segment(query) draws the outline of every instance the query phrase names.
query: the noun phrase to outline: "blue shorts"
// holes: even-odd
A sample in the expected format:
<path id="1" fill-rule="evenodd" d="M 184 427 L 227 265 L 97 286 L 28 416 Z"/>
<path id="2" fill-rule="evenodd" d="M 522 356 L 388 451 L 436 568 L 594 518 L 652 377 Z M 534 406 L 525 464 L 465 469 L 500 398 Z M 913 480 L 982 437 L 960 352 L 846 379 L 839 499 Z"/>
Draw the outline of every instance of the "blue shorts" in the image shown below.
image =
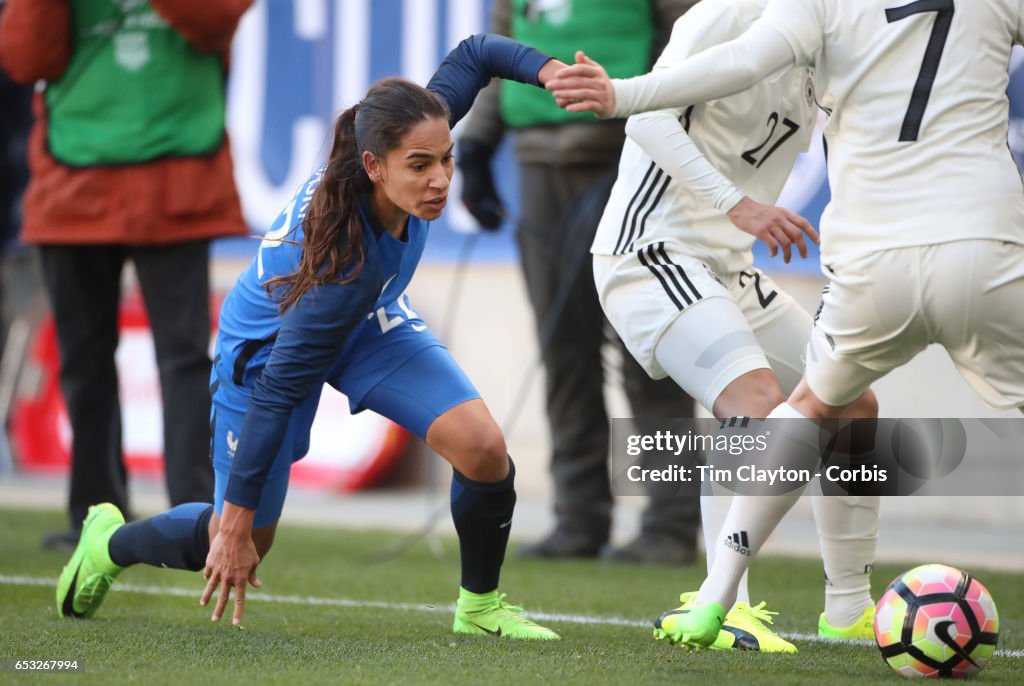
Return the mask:
<path id="1" fill-rule="evenodd" d="M 374 319 L 366 323 L 327 380 L 330 385 L 348 396 L 352 412 L 367 409 L 386 417 L 423 439 L 437 417 L 459 404 L 481 396 L 448 351 L 418 318 L 411 318 L 385 332 Z M 320 395 L 317 391 L 293 412 L 282 446 L 272 466 L 256 514 L 255 527 L 267 526 L 278 520 L 283 507 L 291 464 L 308 453 L 310 432 Z M 215 473 L 215 510 L 221 515 L 231 464 L 248 405 L 248 394 L 235 387 L 225 388 L 223 384 L 214 393 L 211 414 L 211 451 Z"/>

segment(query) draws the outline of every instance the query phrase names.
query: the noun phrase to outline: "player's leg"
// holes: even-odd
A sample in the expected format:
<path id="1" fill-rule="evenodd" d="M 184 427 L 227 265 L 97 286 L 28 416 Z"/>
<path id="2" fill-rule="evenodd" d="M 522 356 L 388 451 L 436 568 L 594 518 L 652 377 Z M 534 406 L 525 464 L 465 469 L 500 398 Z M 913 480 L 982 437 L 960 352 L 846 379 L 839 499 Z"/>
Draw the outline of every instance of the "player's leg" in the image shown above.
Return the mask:
<path id="1" fill-rule="evenodd" d="M 716 545 L 712 569 L 692 604 L 691 610 L 679 624 L 678 639 L 696 645 L 708 645 L 716 628 L 723 620 L 722 607 L 731 607 L 736 598 L 736 589 L 751 560 L 768 536 L 799 496 L 800 488 L 790 492 L 769 497 L 740 496 L 734 499 L 722 527 L 723 531 L 738 532 L 747 545 L 735 546 L 731 540 L 721 539 Z M 782 438 L 798 449 L 801 445 L 805 445 L 811 459 L 815 458 L 818 444 L 817 428 L 813 423 L 808 426 L 790 424 L 792 435 Z M 763 308 L 765 302 L 788 303 L 788 296 L 773 291 L 774 297 L 766 296 L 770 284 L 761 284 L 755 272 L 747 279 L 764 286 L 757 292 Z M 796 318 L 787 323 L 783 317 L 775 317 L 780 326 L 806 331 L 804 317 Z M 789 407 L 784 404 L 767 414 L 770 419 L 789 415 Z M 767 344 L 772 345 L 770 328 L 758 322 Z M 743 384 L 743 376 L 733 382 L 735 388 Z M 742 341 L 741 337 L 734 334 L 726 340 Z M 745 319 L 758 320 L 757 314 L 751 314 Z M 677 340 L 675 348 L 683 341 Z M 742 293 L 738 297 L 742 301 Z"/>
<path id="2" fill-rule="evenodd" d="M 712 406 L 716 417 L 744 416 L 765 417 L 785 398 L 763 350 L 759 331 L 757 336 L 749 323 L 776 322 L 780 328 L 793 329 L 799 308 L 785 294 L 772 291 L 768 298 L 760 297 L 759 314 L 749 314 L 744 307 L 746 292 L 734 286 L 731 297 L 711 300 L 678 318 L 660 339 L 656 352 L 663 367 L 675 378 L 703 389 L 704 401 Z M 724 518 L 716 503 L 709 503 L 704 516 L 709 568 L 708 580 L 724 579 L 733 597 L 721 606 L 732 609 L 722 618 L 715 617 L 698 638 L 703 645 L 719 621 L 725 620 L 724 632 L 732 627 L 742 630 L 735 642 L 738 647 L 773 652 L 795 652 L 796 648 L 765 626 L 773 620 L 764 603 L 750 607 L 746 573 L 752 558 L 744 555 L 723 555 L 723 550 L 735 552 L 723 532 L 746 532 L 749 527 L 735 528 L 738 514 L 753 510 L 788 511 L 792 499 L 788 494 L 774 497 L 734 497 Z M 687 641 L 687 635 L 698 628 L 689 625 L 698 618 L 699 594 L 690 598 L 691 611 L 673 626 L 672 639 Z M 754 290 L 750 276 L 750 292 Z"/>
<path id="3" fill-rule="evenodd" d="M 870 640 L 873 636 L 874 604 L 872 600 L 870 583 L 878 534 L 880 497 L 876 495 L 815 495 L 812 504 L 826 579 L 825 586 L 825 607 L 819 617 L 818 632 L 821 637 L 831 638 Z"/>
<path id="4" fill-rule="evenodd" d="M 796 385 L 803 372 L 802 351 L 812 323 L 809 315 L 786 293 L 776 287 L 769 277 L 752 267 L 729 275 L 727 282 L 743 316 L 753 330 L 758 344 L 772 369 L 757 369 L 737 378 L 724 389 L 715 402 L 717 417 L 742 416 L 766 417 Z M 796 647 L 773 634 L 766 636 L 760 630 L 764 621 L 772 622 L 762 603 L 755 607 L 750 606 L 747 571 L 737 581 L 735 604 L 725 619 L 726 624 L 750 628 L 757 642 L 767 644 L 767 649 L 788 652 L 796 651 Z M 732 507 L 754 509 L 785 507 L 787 502 L 764 497 L 736 496 L 726 503 L 714 502 L 707 508 L 715 513 L 713 534 L 707 537 L 708 572 L 710 576 L 723 542 L 727 539 L 725 519 Z M 738 565 L 749 564 L 750 559 L 737 556 L 733 559 Z M 736 504 L 737 498 L 749 498 L 742 503 Z M 721 496 L 710 498 L 721 501 Z"/>
<path id="5" fill-rule="evenodd" d="M 606 314 L 635 358 L 653 376 L 669 375 L 685 391 L 708 407 L 718 409 L 717 401 L 729 387 L 726 407 L 746 410 L 745 414 L 765 416 L 783 396 L 751 329 L 729 291 L 703 263 L 657 243 L 629 256 L 595 256 L 595 278 Z M 734 617 L 748 628 L 743 630 L 731 621 L 721 633 L 721 622 L 704 636 L 718 648 L 739 647 L 769 650 L 793 650 L 793 646 L 772 633 L 763 623 L 767 613 L 753 614 L 745 596 Z M 684 593 L 682 606 L 658 618 L 655 635 L 676 640 L 682 636 L 682 628 L 692 616 L 690 606 L 696 594 Z M 710 560 L 716 554 L 710 542 L 719 540 L 720 530 L 710 508 L 701 508 Z M 745 576 L 735 582 L 746 595 Z"/>
<path id="6" fill-rule="evenodd" d="M 879 495 L 814 495 L 812 503 L 826 579 L 824 611 L 819 618 L 819 635 L 840 638 L 871 638 L 874 605 L 870 595 L 870 570 L 873 563 L 878 530 Z M 805 346 L 813 324 L 812 317 L 757 269 L 746 270 L 746 296 L 739 299 L 785 395 L 791 394 L 803 377 Z M 877 402 L 873 393 L 869 391 L 850 406 L 844 417 L 877 418 Z M 764 306 L 766 300 L 777 308 L 778 314 L 769 318 L 772 312 Z M 751 289 L 758 297 L 751 297 Z"/>
<path id="7" fill-rule="evenodd" d="M 733 498 L 722 527 L 722 532 L 730 532 L 730 536 L 720 536 L 713 544 L 716 548 L 713 565 L 692 603 L 691 611 L 680 625 L 677 640 L 692 647 L 707 647 L 713 639 L 712 632 L 722 625 L 725 618 L 724 608 L 731 607 L 736 600 L 736 590 L 740 580 L 770 534 L 800 496 L 803 488 L 794 488 L 789 491 L 768 496 L 738 495 Z M 802 424 L 773 429 L 773 456 L 780 454 L 787 465 L 793 465 L 794 455 L 805 454 L 810 457 L 816 455 L 819 439 L 817 425 L 809 421 L 806 426 Z M 789 406 L 784 403 L 768 414 L 768 419 L 777 419 L 789 416 L 786 410 Z"/>
<path id="8" fill-rule="evenodd" d="M 907 362 L 929 343 L 929 332 L 918 306 L 920 249 L 905 249 L 870 254 L 833 268 L 832 281 L 823 292 L 822 303 L 807 348 L 806 374 L 786 402 L 769 416 L 789 420 L 779 426 L 797 442 L 806 441 L 809 452 L 817 438 L 816 420 L 844 418 L 876 418 L 878 405 L 868 386 L 892 369 Z M 870 574 L 876 540 L 879 501 L 877 496 L 843 496 L 824 496 L 815 508 L 827 578 L 826 609 L 819 621 L 819 633 L 830 637 L 865 638 L 870 617 Z M 770 519 L 766 522 L 774 529 L 775 523 Z"/>
<path id="9" fill-rule="evenodd" d="M 104 503 L 90 508 L 79 544 L 59 579 L 56 596 L 57 612 L 62 616 L 87 618 L 95 614 L 114 580 L 125 568 L 137 564 L 194 571 L 204 568 L 211 541 L 217 534 L 234 451 L 244 418 L 244 410 L 217 402 L 216 395 L 211 423 L 211 448 L 215 471 L 214 504 L 201 502 L 183 503 L 152 517 L 126 524 L 120 511 L 114 504 Z M 294 458 L 295 435 L 308 429 L 317 403 L 309 401 L 294 414 L 283 445 L 263 489 L 254 520 L 253 541 L 261 560 L 267 554 L 272 544 L 288 486 L 289 468 Z"/>
<path id="10" fill-rule="evenodd" d="M 870 594 L 870 581 L 878 533 L 880 496 L 868 494 L 829 494 L 813 496 L 812 503 L 825 575 L 825 607 L 819 618 L 818 631 L 822 637 L 869 640 L 873 635 L 874 604 Z M 789 419 L 784 427 L 792 423 L 811 423 L 810 419 L 832 419 L 845 418 L 872 419 L 877 417 L 877 401 L 869 389 L 847 406 L 828 405 L 815 395 L 805 382 L 801 382 L 788 401 L 771 417 Z"/>
<path id="11" fill-rule="evenodd" d="M 498 585 L 516 500 L 514 485 L 515 468 L 507 453 L 503 435 L 475 388 L 447 351 L 425 327 L 414 331 L 409 321 L 380 337 L 370 352 L 387 356 L 387 370 L 364 390 L 359 366 L 382 369 L 368 357 L 346 370 L 331 384 L 347 393 L 356 410 L 369 409 L 396 422 L 424 440 L 452 465 L 451 512 L 460 544 L 461 564 L 460 590 L 453 627 L 454 632 L 532 639 L 557 639 L 559 635 L 522 617 L 522 610 L 505 602 Z"/>
<path id="12" fill-rule="evenodd" d="M 698 306 L 677 317 L 660 338 L 655 349 L 655 357 L 668 374 L 689 393 L 700 393 L 695 397 L 719 419 L 742 416 L 762 419 L 776 406 L 784 400 L 784 396 L 754 333 L 734 301 L 730 297 L 705 298 Z"/>
<path id="13" fill-rule="evenodd" d="M 752 330 L 734 301 L 729 297 L 707 298 L 698 306 L 679 315 L 665 331 L 655 349 L 656 359 L 674 380 L 689 393 L 693 394 L 720 419 L 737 416 L 763 417 L 767 415 L 784 397 Z M 713 495 L 702 498 L 702 521 L 709 574 L 713 566 L 724 525 L 724 511 L 719 500 L 725 496 Z M 744 570 L 737 582 L 737 601 L 747 607 L 750 603 L 747 575 Z M 706 351 L 714 351 L 714 362 L 705 362 L 702 357 L 710 358 Z"/>
<path id="14" fill-rule="evenodd" d="M 652 379 L 663 379 L 667 376 L 691 396 L 708 404 L 706 384 L 690 375 L 694 365 L 687 359 L 689 347 L 677 351 L 673 344 L 661 343 L 661 350 L 671 360 L 678 360 L 679 369 L 667 370 L 661 364 L 655 351 L 667 330 L 683 331 L 684 327 L 675 322 L 695 315 L 702 308 L 718 308 L 704 301 L 726 302 L 729 297 L 725 287 L 713 279 L 700 261 L 669 253 L 672 248 L 658 244 L 643 247 L 640 252 L 621 255 L 595 255 L 593 259 L 594 278 L 602 308 L 626 349 L 641 369 Z M 701 497 L 701 513 L 705 542 L 717 537 L 717 528 L 709 529 L 715 521 L 707 507 L 710 501 Z M 670 262 L 679 265 L 681 272 L 670 266 Z M 697 336 L 708 332 L 697 327 Z M 697 373 L 705 371 L 703 367 L 698 367 Z M 683 339 L 689 338 L 689 334 L 682 333 Z"/>
<path id="15" fill-rule="evenodd" d="M 1024 345 L 1020 333 L 1024 328 L 1024 309 L 1020 305 L 1024 296 L 1024 246 L 998 241 L 978 240 L 955 242 L 932 247 L 928 254 L 928 299 L 925 304 L 929 322 L 935 330 L 936 341 L 945 347 L 961 375 L 989 407 L 1005 410 L 1024 406 Z"/>

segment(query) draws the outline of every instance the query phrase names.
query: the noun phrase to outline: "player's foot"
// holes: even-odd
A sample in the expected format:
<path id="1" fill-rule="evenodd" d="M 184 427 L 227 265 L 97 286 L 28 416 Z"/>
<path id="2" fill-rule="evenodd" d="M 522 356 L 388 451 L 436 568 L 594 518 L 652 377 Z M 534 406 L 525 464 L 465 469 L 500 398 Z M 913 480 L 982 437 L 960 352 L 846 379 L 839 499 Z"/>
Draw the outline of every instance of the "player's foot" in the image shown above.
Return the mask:
<path id="1" fill-rule="evenodd" d="M 56 608 L 59 616 L 81 618 L 89 618 L 95 613 L 117 575 L 124 569 L 111 561 L 108 550 L 108 544 L 112 534 L 126 522 L 118 507 L 108 503 L 89 507 L 78 544 L 70 560 L 61 573 L 56 590 Z"/>
<path id="2" fill-rule="evenodd" d="M 657 640 L 667 640 L 671 643 L 677 643 L 671 631 L 675 629 L 679 620 L 678 615 L 689 613 L 691 605 L 697 595 L 696 591 L 681 593 L 680 598 L 681 605 L 673 610 L 664 613 L 655 620 L 653 636 Z M 716 638 L 708 648 L 715 650 L 728 650 L 733 648 L 733 636 L 725 631 L 724 625 Z"/>
<path id="3" fill-rule="evenodd" d="M 753 607 L 741 602 L 735 604 L 732 610 L 726 615 L 722 633 L 731 633 L 733 637 L 733 648 L 745 650 L 755 650 L 767 653 L 798 653 L 796 646 L 781 637 L 764 624 L 773 624 L 772 616 L 779 614 L 765 609 L 766 603 L 762 602 Z"/>
<path id="4" fill-rule="evenodd" d="M 453 631 L 457 633 L 518 639 L 557 640 L 561 637 L 549 628 L 541 626 L 522 616 L 523 608 L 504 602 L 505 594 L 499 594 L 495 591 L 487 594 L 471 594 L 462 590 L 456 607 Z"/>
<path id="5" fill-rule="evenodd" d="M 819 616 L 818 635 L 823 638 L 853 640 L 875 640 L 874 628 L 875 606 L 866 608 L 859 619 L 850 626 L 846 627 L 835 627 L 828 623 L 824 612 Z"/>
<path id="6" fill-rule="evenodd" d="M 678 643 L 685 648 L 694 648 L 729 649 L 733 646 L 718 642 L 723 626 L 724 611 L 721 605 L 713 603 L 697 607 L 692 607 L 698 592 L 687 592 L 680 596 L 681 606 L 663 614 L 655 621 L 654 637 L 659 640 L 667 640 L 673 644 Z"/>

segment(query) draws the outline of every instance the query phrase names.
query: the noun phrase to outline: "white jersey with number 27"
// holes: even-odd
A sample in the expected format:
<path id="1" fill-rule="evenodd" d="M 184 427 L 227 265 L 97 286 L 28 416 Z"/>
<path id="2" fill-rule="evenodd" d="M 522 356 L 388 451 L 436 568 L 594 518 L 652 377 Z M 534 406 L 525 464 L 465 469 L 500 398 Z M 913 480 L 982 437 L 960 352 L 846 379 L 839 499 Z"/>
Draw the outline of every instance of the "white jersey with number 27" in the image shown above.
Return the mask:
<path id="1" fill-rule="evenodd" d="M 661 112 L 677 129 L 669 139 L 646 136 L 638 143 L 634 133 L 624 144 L 617 178 L 591 250 L 596 254 L 626 254 L 662 240 L 712 262 L 716 269 L 733 272 L 751 266 L 754 237 L 734 227 L 725 214 L 746 195 L 761 203 L 775 204 L 798 155 L 808 148 L 818 111 L 814 100 L 810 69 L 799 67 L 784 70 L 737 94 L 708 102 Z M 768 0 L 703 0 L 676 21 L 670 40 L 654 67 L 655 71 L 672 67 L 695 54 L 740 36 L 760 15 Z M 681 174 L 679 162 L 687 166 L 701 155 L 711 167 Z M 631 121 L 645 127 L 650 118 Z"/>
<path id="2" fill-rule="evenodd" d="M 760 21 L 781 33 L 794 51 L 797 64 L 814 63 L 820 104 L 832 113 L 825 132 L 832 199 L 823 218 L 823 263 L 875 250 L 969 239 L 988 238 L 1024 244 L 1024 195 L 1020 176 L 1008 148 L 1008 67 L 1012 45 L 1022 43 L 1022 0 L 771 0 Z"/>

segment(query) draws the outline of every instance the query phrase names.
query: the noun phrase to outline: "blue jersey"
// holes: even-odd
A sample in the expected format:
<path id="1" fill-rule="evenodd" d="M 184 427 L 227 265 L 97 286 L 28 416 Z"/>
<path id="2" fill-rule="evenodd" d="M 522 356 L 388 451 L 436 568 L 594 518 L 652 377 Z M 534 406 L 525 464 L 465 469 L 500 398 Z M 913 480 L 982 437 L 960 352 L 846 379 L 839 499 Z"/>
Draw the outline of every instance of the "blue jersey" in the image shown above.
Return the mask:
<path id="1" fill-rule="evenodd" d="M 377 223 L 364 197 L 359 206 L 365 262 L 360 274 L 349 283 L 324 283 L 305 293 L 284 315 L 265 287 L 270 279 L 295 272 L 302 253 L 302 223 L 323 173 L 322 167 L 304 184 L 274 222 L 250 267 L 242 275 L 222 305 L 212 378 L 215 391 L 233 405 L 248 404 L 232 467 L 225 499 L 241 506 L 256 508 L 263 485 L 284 438 L 292 413 L 309 399 L 356 352 L 361 326 L 374 325 L 377 315 L 385 322 L 400 302 L 421 257 L 430 224 L 410 215 L 405 240 L 395 238 Z M 536 50 L 499 36 L 480 34 L 464 40 L 449 54 L 426 87 L 446 100 L 451 113 L 450 126 L 454 126 L 468 111 L 480 89 L 494 76 L 537 85 L 537 74 L 549 58 Z"/>
<path id="2" fill-rule="evenodd" d="M 214 379 L 223 393 L 247 398 L 265 369 L 283 325 L 293 319 L 308 327 L 310 323 L 305 316 L 282 317 L 276 301 L 268 296 L 267 285 L 271 279 L 293 273 L 297 269 L 302 253 L 303 223 L 311 198 L 325 171 L 323 166 L 305 182 L 268 231 L 255 258 L 239 279 L 222 306 L 215 358 Z M 397 306 L 397 301 L 407 288 L 423 251 L 429 224 L 413 216 L 409 217 L 405 240 L 395 238 L 376 221 L 369 207 L 368 198 L 360 198 L 359 217 L 364 227 L 371 230 L 363 232 L 364 266 L 361 276 L 349 284 L 330 283 L 321 285 L 308 298 L 315 311 L 306 314 L 322 314 L 337 318 L 319 334 L 326 337 L 338 325 L 355 324 L 354 315 L 376 312 L 381 307 L 387 315 Z M 335 353 L 340 362 L 348 348 L 355 344 L 357 336 L 348 334 L 345 347 L 332 346 L 324 350 L 325 354 Z M 362 325 L 373 321 L 368 317 L 358 321 Z"/>

